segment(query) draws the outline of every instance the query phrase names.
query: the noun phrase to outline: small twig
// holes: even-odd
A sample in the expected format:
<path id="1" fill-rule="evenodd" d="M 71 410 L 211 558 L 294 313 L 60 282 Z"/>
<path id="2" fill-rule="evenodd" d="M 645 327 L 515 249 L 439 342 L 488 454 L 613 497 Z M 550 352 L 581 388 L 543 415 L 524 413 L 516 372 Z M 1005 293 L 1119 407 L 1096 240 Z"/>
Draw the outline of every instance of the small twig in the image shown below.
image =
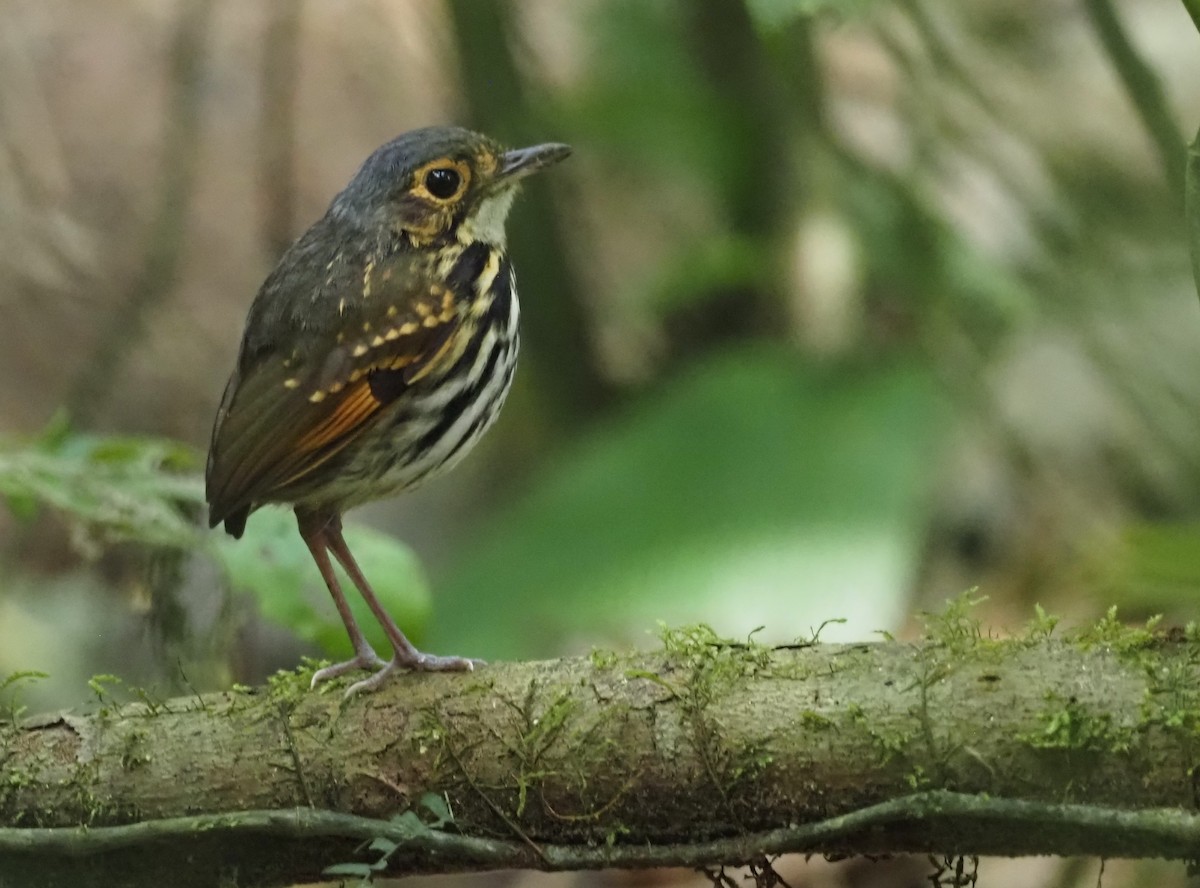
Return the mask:
<path id="1" fill-rule="evenodd" d="M 305 801 L 309 808 L 316 808 L 305 777 L 302 762 L 291 730 L 289 712 L 283 703 L 279 703 L 277 708 L 285 739 L 286 744 L 293 760 L 296 777 L 302 791 Z"/>
<path id="2" fill-rule="evenodd" d="M 761 860 L 764 854 L 806 853 L 899 827 L 911 831 L 914 824 L 965 818 L 992 826 L 1022 825 L 1030 829 L 1115 830 L 1154 839 L 1160 848 L 1183 852 L 1200 844 L 1200 816 L 1177 809 L 1124 810 L 1091 806 L 1022 801 L 941 791 L 906 796 L 812 823 L 696 843 L 536 845 L 518 829 L 522 841 L 478 837 L 430 829 L 415 834 L 404 824 L 322 810 L 296 809 L 252 811 L 151 820 L 114 827 L 0 828 L 0 869 L 9 855 L 40 854 L 45 861 L 58 857 L 75 859 L 141 847 L 202 833 L 270 835 L 278 839 L 309 841 L 318 838 L 342 838 L 356 841 L 389 838 L 411 854 L 436 854 L 441 861 L 452 861 L 456 871 L 530 866 L 552 871 L 629 867 L 747 865 Z"/>
<path id="3" fill-rule="evenodd" d="M 549 860 L 540 846 L 479 786 L 467 769 L 456 748 L 447 736 L 445 744 L 446 749 L 455 763 L 463 777 L 471 788 L 496 816 L 500 818 L 545 864 L 549 865 Z"/>
<path id="4" fill-rule="evenodd" d="M 1111 0 L 1084 0 L 1084 6 L 1103 46 L 1160 156 L 1170 191 L 1180 201 L 1184 192 L 1184 138 L 1169 108 L 1159 79 L 1154 71 L 1139 55 L 1117 15 Z"/>

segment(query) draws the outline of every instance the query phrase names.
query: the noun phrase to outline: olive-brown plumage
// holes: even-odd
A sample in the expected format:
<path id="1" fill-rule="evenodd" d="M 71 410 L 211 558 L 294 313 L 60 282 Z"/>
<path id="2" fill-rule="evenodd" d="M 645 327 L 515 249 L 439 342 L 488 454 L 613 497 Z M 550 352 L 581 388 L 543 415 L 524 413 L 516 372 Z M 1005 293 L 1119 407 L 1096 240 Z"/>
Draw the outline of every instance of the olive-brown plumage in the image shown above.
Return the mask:
<path id="1" fill-rule="evenodd" d="M 518 305 L 512 270 L 505 253 L 504 221 L 521 177 L 565 158 L 570 149 L 556 143 L 507 152 L 485 136 L 457 128 L 439 127 L 410 132 L 376 150 L 322 217 L 289 248 L 263 284 L 250 310 L 237 362 L 216 417 L 206 475 L 210 522 L 239 537 L 252 510 L 268 503 L 290 504 L 356 650 L 354 659 L 318 671 L 313 684 L 357 668 L 379 668 L 373 676 L 352 686 L 348 693 L 378 687 L 395 669 L 470 669 L 473 661 L 417 652 L 380 605 L 341 536 L 341 515 L 348 508 L 413 486 L 445 470 L 464 455 L 495 419 L 512 380 L 518 345 Z M 366 643 L 350 612 L 328 557 L 331 552 L 346 570 L 394 645 L 394 657 L 385 664 Z"/>

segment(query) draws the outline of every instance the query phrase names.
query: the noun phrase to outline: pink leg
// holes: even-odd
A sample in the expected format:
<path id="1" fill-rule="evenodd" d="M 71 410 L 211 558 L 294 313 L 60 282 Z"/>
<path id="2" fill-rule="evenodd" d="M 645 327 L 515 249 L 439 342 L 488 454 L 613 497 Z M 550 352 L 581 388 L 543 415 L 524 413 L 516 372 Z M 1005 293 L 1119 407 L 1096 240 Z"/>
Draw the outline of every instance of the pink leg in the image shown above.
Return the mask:
<path id="1" fill-rule="evenodd" d="M 319 683 L 358 669 L 378 669 L 386 665 L 365 639 L 349 607 L 331 564 L 328 554 L 331 532 L 334 527 L 340 540 L 340 518 L 335 515 L 301 513 L 297 511 L 297 518 L 301 535 L 308 547 L 334 601 L 337 610 L 345 626 L 355 653 L 354 658 L 321 669 L 314 673 L 310 687 L 314 687 Z"/>
<path id="2" fill-rule="evenodd" d="M 352 685 L 347 692 L 347 697 L 362 691 L 373 691 L 383 684 L 389 676 L 399 669 L 408 669 L 418 671 L 470 671 L 477 665 L 482 665 L 482 661 L 453 656 L 439 656 L 420 652 L 408 639 L 380 603 L 345 542 L 339 522 L 328 525 L 326 540 L 327 546 L 352 580 L 391 642 L 394 649 L 394 655 L 391 661 L 369 678 Z"/>

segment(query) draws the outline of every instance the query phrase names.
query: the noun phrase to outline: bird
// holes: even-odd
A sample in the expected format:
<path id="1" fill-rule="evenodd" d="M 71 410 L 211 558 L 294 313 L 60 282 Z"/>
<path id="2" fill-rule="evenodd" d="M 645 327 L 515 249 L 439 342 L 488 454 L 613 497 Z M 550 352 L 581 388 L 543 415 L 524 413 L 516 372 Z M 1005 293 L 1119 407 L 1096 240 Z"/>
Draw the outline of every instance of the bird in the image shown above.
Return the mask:
<path id="1" fill-rule="evenodd" d="M 347 631 L 355 656 L 315 671 L 311 687 L 360 669 L 373 674 L 351 685 L 345 696 L 376 690 L 398 671 L 470 671 L 482 661 L 424 653 L 414 646 L 383 607 L 345 541 L 341 517 L 350 508 L 412 488 L 452 468 L 495 421 L 513 380 L 519 344 L 519 308 L 513 268 L 507 254 L 505 221 L 523 179 L 568 157 L 572 148 L 557 142 L 508 151 L 490 137 L 458 127 L 436 126 L 407 132 L 374 150 L 318 220 L 288 248 L 262 284 L 249 309 L 237 358 L 216 414 L 206 468 L 208 523 L 240 539 L 251 512 L 270 503 L 293 507 L 299 529 Z M 376 653 L 356 623 L 329 556 L 339 562 L 385 632 L 394 652 L 387 662 Z"/>

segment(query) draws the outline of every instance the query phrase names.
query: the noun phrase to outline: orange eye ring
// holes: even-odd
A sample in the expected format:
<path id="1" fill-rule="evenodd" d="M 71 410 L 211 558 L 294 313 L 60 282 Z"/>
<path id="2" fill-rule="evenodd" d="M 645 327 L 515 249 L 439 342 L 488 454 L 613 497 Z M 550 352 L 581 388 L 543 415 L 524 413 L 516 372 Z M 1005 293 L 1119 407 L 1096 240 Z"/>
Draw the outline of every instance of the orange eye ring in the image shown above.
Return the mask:
<path id="1" fill-rule="evenodd" d="M 415 194 L 432 202 L 443 204 L 453 202 L 465 193 L 470 182 L 470 168 L 464 162 L 447 158 L 442 158 L 425 165 L 416 172 L 412 190 Z"/>

